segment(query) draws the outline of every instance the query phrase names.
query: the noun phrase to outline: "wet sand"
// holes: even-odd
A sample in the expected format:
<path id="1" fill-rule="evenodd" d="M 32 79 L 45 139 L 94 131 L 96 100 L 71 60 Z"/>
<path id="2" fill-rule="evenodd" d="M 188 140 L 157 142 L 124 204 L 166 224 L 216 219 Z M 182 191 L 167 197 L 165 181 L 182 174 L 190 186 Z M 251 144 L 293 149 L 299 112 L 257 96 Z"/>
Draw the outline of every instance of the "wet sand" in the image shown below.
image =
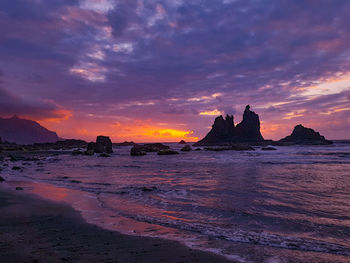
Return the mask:
<path id="1" fill-rule="evenodd" d="M 232 262 L 225 258 L 217 255 L 191 249 L 177 242 L 153 238 L 129 236 L 102 229 L 94 225 L 86 223 L 78 213 L 66 204 L 48 201 L 22 191 L 9 190 L 0 186 L 0 262 L 32 262 L 117 262 L 121 263 L 148 262 Z"/>

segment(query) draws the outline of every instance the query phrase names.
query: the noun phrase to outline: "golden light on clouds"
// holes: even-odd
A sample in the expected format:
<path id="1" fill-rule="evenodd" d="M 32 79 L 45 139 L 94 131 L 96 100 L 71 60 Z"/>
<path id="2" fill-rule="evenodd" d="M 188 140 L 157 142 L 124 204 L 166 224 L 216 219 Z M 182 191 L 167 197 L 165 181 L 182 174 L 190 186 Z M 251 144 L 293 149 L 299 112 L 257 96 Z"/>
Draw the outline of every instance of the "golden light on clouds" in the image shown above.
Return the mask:
<path id="1" fill-rule="evenodd" d="M 222 114 L 221 111 L 220 111 L 216 109 L 215 110 L 207 111 L 203 111 L 198 114 L 200 115 L 215 116 L 221 115 Z"/>
<path id="2" fill-rule="evenodd" d="M 314 96 L 327 95 L 339 93 L 350 89 L 350 72 L 349 72 L 345 74 L 338 74 L 334 77 L 332 78 L 322 79 L 318 80 L 315 84 L 308 87 L 305 87 L 297 89 L 297 90 L 301 91 L 301 95 L 304 96 L 309 96 L 313 97 Z"/>
<path id="3" fill-rule="evenodd" d="M 307 111 L 303 109 L 304 110 L 300 110 L 292 112 L 286 113 L 284 117 L 282 118 L 285 119 L 291 119 L 299 117 L 303 117 L 305 112 Z"/>
<path id="4" fill-rule="evenodd" d="M 107 69 L 98 65 L 99 64 L 88 62 L 90 63 L 83 63 L 70 69 L 70 74 L 75 75 L 92 82 L 96 82 L 103 81 L 105 80 L 105 76 L 107 72 Z"/>

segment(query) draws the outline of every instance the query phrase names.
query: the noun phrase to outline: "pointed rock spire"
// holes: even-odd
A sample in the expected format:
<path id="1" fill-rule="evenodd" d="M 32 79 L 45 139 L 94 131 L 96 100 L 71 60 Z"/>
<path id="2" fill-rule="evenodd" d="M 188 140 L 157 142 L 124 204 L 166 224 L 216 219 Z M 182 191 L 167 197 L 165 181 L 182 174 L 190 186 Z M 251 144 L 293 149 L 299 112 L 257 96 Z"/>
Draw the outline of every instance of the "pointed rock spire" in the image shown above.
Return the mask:
<path id="1" fill-rule="evenodd" d="M 209 132 L 204 138 L 195 144 L 196 146 L 205 145 L 211 145 L 232 143 L 239 142 L 256 142 L 264 140 L 260 132 L 260 125 L 259 116 L 254 112 L 250 110 L 250 106 L 247 105 L 244 112 L 242 122 L 235 127 L 234 122 L 233 116 L 227 115 L 225 119 L 221 116 L 217 117 L 215 120 L 211 130 Z"/>

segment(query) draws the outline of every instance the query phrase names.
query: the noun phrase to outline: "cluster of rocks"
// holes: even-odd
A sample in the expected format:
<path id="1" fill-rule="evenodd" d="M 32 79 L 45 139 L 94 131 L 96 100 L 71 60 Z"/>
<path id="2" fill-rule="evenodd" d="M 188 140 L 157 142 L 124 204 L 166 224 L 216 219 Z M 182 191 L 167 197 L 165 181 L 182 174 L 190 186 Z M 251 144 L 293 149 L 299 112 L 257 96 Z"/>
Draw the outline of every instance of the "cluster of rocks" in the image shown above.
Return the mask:
<path id="1" fill-rule="evenodd" d="M 3 151 L 23 151 L 27 150 L 26 147 L 25 147 L 21 145 L 17 145 L 16 143 L 12 143 L 4 141 L 3 141 L 1 142 L 0 143 L 0 152 Z"/>
<path id="2" fill-rule="evenodd" d="M 29 150 L 39 150 L 43 151 L 48 150 L 70 150 L 76 148 L 84 148 L 87 146 L 87 142 L 83 140 L 69 139 L 65 139 L 67 140 L 61 140 L 54 143 L 37 143 L 30 145 L 26 145 L 25 147 Z"/>
<path id="3" fill-rule="evenodd" d="M 136 144 L 131 148 L 130 153 L 131 156 L 141 156 L 145 155 L 149 152 L 157 152 L 158 155 L 173 155 L 178 154 L 180 153 L 172 149 L 171 150 L 169 146 L 159 143 L 150 143 L 148 144 Z M 188 144 L 187 144 L 181 148 L 181 151 L 186 152 L 192 151 L 192 147 Z M 182 144 L 184 143 L 180 143 L 178 144 Z"/>
<path id="4" fill-rule="evenodd" d="M 30 166 L 33 164 L 40 166 L 44 163 L 40 162 L 45 158 L 42 154 L 36 153 L 27 152 L 19 151 L 15 151 L 10 153 L 9 152 L 0 154 L 0 173 L 5 169 L 14 171 L 18 172 L 22 172 L 25 170 L 25 166 Z M 5 181 L 5 178 L 1 177 L 0 178 L 0 183 Z M 37 170 L 41 168 L 37 168 L 36 170 Z"/>
<path id="5" fill-rule="evenodd" d="M 130 155 L 133 156 L 142 156 L 147 154 L 147 152 L 161 152 L 161 154 L 164 154 L 171 151 L 169 146 L 159 143 L 150 143 L 146 144 L 136 144 L 131 148 Z"/>
<path id="6" fill-rule="evenodd" d="M 36 143 L 28 145 L 21 145 L 4 141 L 0 142 L 0 147 L 5 151 L 46 151 L 59 150 L 68 151 L 77 148 L 84 148 L 87 146 L 87 142 L 86 142 L 82 140 L 68 139 L 66 140 L 61 140 L 54 143 Z"/>
<path id="7" fill-rule="evenodd" d="M 94 142 L 90 142 L 87 147 L 87 151 L 93 151 L 96 153 L 112 153 L 113 151 L 112 147 L 112 143 L 109 137 L 105 136 L 97 136 L 95 144 Z"/>
<path id="8" fill-rule="evenodd" d="M 266 141 L 261 134 L 260 129 L 260 122 L 258 114 L 250 110 L 250 106 L 247 105 L 244 112 L 242 122 L 241 122 L 235 126 L 233 116 L 227 115 L 225 119 L 221 116 L 216 118 L 212 127 L 208 134 L 201 140 L 194 144 L 194 146 L 232 146 L 236 147 L 240 143 L 245 143 L 249 145 L 262 145 L 262 146 L 270 144 L 282 146 L 299 144 L 304 145 L 320 145 L 331 144 L 333 141 L 326 140 L 325 137 L 312 129 L 304 127 L 300 124 L 295 127 L 291 135 L 284 138 L 276 142 L 270 140 Z M 266 148 L 266 147 L 261 150 L 273 150 L 270 148 Z"/>
<path id="9" fill-rule="evenodd" d="M 111 156 L 109 154 L 113 152 L 113 146 L 112 142 L 108 136 L 97 136 L 96 141 L 97 142 L 91 142 L 87 144 L 86 149 L 84 152 L 78 149 L 73 151 L 72 152 L 73 155 L 93 155 L 96 153 L 100 154 L 101 157 L 107 157 Z"/>

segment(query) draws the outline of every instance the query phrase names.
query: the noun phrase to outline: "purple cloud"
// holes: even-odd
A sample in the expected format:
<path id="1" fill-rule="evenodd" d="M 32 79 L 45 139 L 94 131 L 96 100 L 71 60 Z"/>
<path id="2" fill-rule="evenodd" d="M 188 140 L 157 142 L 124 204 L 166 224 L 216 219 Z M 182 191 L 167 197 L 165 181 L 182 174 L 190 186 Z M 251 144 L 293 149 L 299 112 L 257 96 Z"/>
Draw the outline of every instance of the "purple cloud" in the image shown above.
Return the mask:
<path id="1" fill-rule="evenodd" d="M 302 112 L 303 116 L 311 115 L 321 123 L 333 116 L 347 120 L 345 127 L 349 121 L 349 85 L 343 80 L 336 85 L 336 80 L 350 78 L 350 33 L 348 29 L 350 4 L 347 0 L 295 1 L 232 1 L 228 0 L 216 1 L 203 0 L 127 1 L 107 0 L 96 2 L 86 0 L 76 1 L 61 0 L 49 1 L 39 1 L 5 0 L 0 2 L 0 23 L 8 25 L 0 28 L 0 48 L 3 89 L 29 101 L 51 101 L 73 111 L 73 115 L 81 117 L 91 115 L 117 121 L 121 118 L 134 119 L 151 119 L 155 122 L 164 123 L 164 119 L 172 127 L 183 126 L 201 136 L 205 134 L 214 117 L 203 113 L 237 113 L 237 120 L 246 103 L 252 104 L 262 116 L 265 125 L 275 123 L 294 112 Z M 14 98 L 8 95 L 2 97 L 2 103 L 9 105 Z M 329 136 L 342 137 L 337 131 L 327 130 Z M 297 116 L 295 120 L 303 120 Z"/>

